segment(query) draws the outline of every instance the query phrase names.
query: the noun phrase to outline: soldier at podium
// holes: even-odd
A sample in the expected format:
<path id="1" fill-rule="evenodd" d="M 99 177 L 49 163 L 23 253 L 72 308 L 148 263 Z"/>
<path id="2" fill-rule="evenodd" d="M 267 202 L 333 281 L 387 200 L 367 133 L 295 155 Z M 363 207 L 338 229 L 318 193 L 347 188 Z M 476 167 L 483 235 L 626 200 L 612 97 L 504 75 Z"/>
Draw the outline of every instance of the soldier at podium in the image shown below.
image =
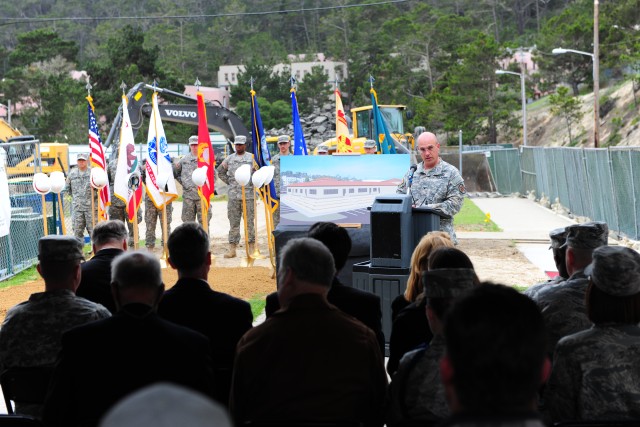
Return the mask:
<path id="1" fill-rule="evenodd" d="M 435 134 L 428 132 L 423 132 L 417 138 L 417 148 L 422 160 L 418 165 L 412 165 L 397 188 L 397 193 L 411 195 L 413 207 L 427 207 L 449 218 L 440 218 L 440 230 L 449 233 L 453 242 L 458 244 L 453 226 L 453 216 L 460 211 L 466 192 L 464 182 L 457 168 L 441 159 L 439 155 L 440 145 Z"/>

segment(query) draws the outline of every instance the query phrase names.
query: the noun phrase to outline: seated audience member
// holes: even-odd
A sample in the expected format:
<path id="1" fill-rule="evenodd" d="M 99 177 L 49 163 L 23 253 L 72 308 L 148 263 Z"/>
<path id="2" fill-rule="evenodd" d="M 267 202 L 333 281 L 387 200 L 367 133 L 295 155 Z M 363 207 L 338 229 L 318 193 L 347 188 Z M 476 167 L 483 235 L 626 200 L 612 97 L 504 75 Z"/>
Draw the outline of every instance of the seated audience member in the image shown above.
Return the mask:
<path id="1" fill-rule="evenodd" d="M 415 301 L 421 296 L 423 291 L 422 280 L 422 275 L 427 269 L 428 258 L 432 251 L 440 247 L 455 247 L 448 233 L 440 231 L 431 231 L 422 237 L 412 254 L 410 265 L 410 272 L 407 281 L 407 286 L 404 294 L 397 296 L 392 303 L 392 320 L 395 320 L 400 311 Z"/>
<path id="2" fill-rule="evenodd" d="M 445 318 L 444 331 L 446 350 L 441 363 L 441 374 L 452 416 L 442 425 L 446 426 L 519 427 L 544 427 L 537 409 L 537 391 L 549 374 L 550 363 L 546 355 L 546 336 L 544 322 L 539 310 L 531 299 L 511 287 L 486 283 L 475 287 L 453 305 Z"/>
<path id="3" fill-rule="evenodd" d="M 558 341 L 563 337 L 589 328 L 592 323 L 587 317 L 585 305 L 585 297 L 588 284 L 588 279 L 584 272 L 585 267 L 591 263 L 593 250 L 601 246 L 607 245 L 608 237 L 608 228 L 605 222 L 589 222 L 567 226 L 566 255 L 566 261 L 567 271 L 570 276 L 566 281 L 554 286 L 547 286 L 535 295 L 534 300 L 541 310 L 548 332 L 548 351 L 551 356 Z"/>
<path id="4" fill-rule="evenodd" d="M 310 238 L 290 239 L 281 251 L 277 283 L 281 308 L 263 323 L 246 333 L 239 342 L 235 361 L 230 403 L 230 409 L 237 426 L 249 421 L 258 422 L 360 422 L 367 426 L 382 426 L 382 408 L 387 380 L 378 343 L 372 330 L 329 303 L 327 297 L 335 272 L 333 256 L 321 242 Z"/>
<path id="5" fill-rule="evenodd" d="M 594 250 L 592 263 L 584 272 L 590 279 L 586 297 L 587 315 L 594 325 L 589 329 L 562 338 L 556 347 L 551 377 L 545 393 L 545 410 L 553 422 L 565 420 L 607 420 L 640 419 L 640 326 L 640 255 L 630 248 L 605 246 Z"/>
<path id="6" fill-rule="evenodd" d="M 567 232 L 567 227 L 563 227 L 552 230 L 549 234 L 551 243 L 549 249 L 552 249 L 554 262 L 558 271 L 558 275 L 552 279 L 531 286 L 524 291 L 524 294 L 534 299 L 539 291 L 543 289 L 547 286 L 559 284 L 567 280 L 569 276 L 566 265 L 566 247 L 565 247 Z"/>
<path id="7" fill-rule="evenodd" d="M 224 293 L 213 291 L 207 281 L 208 275 L 211 265 L 211 258 L 208 235 L 198 223 L 188 222 L 177 227 L 168 237 L 169 264 L 178 271 L 178 281 L 173 287 L 165 292 L 157 310 L 160 316 L 170 321 L 197 331 L 208 337 L 211 344 L 211 353 L 218 392 L 218 400 L 226 405 L 228 403 L 232 369 L 236 346 L 239 340 L 252 326 L 253 317 L 249 303 Z"/>
<path id="8" fill-rule="evenodd" d="M 171 383 L 156 383 L 126 396 L 109 410 L 100 423 L 100 427 L 156 427 L 173 426 L 196 427 L 232 427 L 229 415 L 224 407 L 207 397 L 192 390 Z"/>
<path id="9" fill-rule="evenodd" d="M 112 287 L 118 311 L 110 318 L 79 327 L 64 333 L 62 340 L 62 351 L 52 379 L 44 409 L 43 420 L 48 427 L 96 426 L 103 415 L 112 405 L 130 393 L 155 382 L 168 381 L 188 387 L 210 396 L 214 395 L 212 370 L 210 358 L 209 340 L 199 333 L 164 320 L 156 314 L 156 308 L 164 289 L 158 260 L 151 254 L 145 251 L 134 251 L 125 253 L 115 258 L 112 264 Z"/>
<path id="10" fill-rule="evenodd" d="M 109 317 L 110 313 L 106 308 L 75 295 L 75 291 L 81 278 L 82 243 L 76 237 L 51 235 L 41 238 L 38 242 L 38 260 L 37 270 L 44 280 L 45 286 L 44 292 L 33 293 L 28 300 L 9 309 L 0 330 L 0 373 L 8 368 L 21 367 L 53 367 L 60 351 L 62 334 L 67 330 L 83 324 Z M 42 405 L 16 401 L 16 413 L 41 417 Z"/>
<path id="11" fill-rule="evenodd" d="M 392 325 L 389 347 L 389 358 L 387 364 L 387 371 L 391 376 L 396 372 L 400 359 L 408 352 L 420 346 L 430 342 L 433 337 L 432 331 L 429 327 L 425 314 L 426 302 L 423 293 L 417 297 L 415 301 L 399 312 Z M 454 248 L 452 242 L 451 245 L 445 244 L 434 248 L 427 257 L 423 259 L 423 265 L 419 270 L 423 273 L 428 270 L 433 255 L 441 252 L 437 262 L 438 268 L 473 268 L 472 262 L 464 252 Z M 443 234 L 448 237 L 448 233 L 436 232 Z M 422 284 L 419 287 L 422 292 Z"/>
<path id="12" fill-rule="evenodd" d="M 337 271 L 328 294 L 328 301 L 344 312 L 354 317 L 373 330 L 378 340 L 381 350 L 384 355 L 385 339 L 382 329 L 382 311 L 379 297 L 371 293 L 343 285 L 339 280 L 337 275 L 346 263 L 352 244 L 351 238 L 345 229 L 333 223 L 327 222 L 319 222 L 312 225 L 308 232 L 308 237 L 319 241 L 325 245 L 332 254 Z M 277 292 L 267 296 L 265 310 L 267 318 L 280 308 Z"/>
<path id="13" fill-rule="evenodd" d="M 127 250 L 127 231 L 123 222 L 119 220 L 109 220 L 97 223 L 92 232 L 93 253 L 96 254 L 89 260 L 81 265 L 82 273 L 82 278 L 77 290 L 76 294 L 91 301 L 101 304 L 108 309 L 111 313 L 115 313 L 116 309 L 111 290 L 111 263 L 114 258 Z"/>
<path id="14" fill-rule="evenodd" d="M 478 283 L 474 270 L 467 268 L 431 268 L 423 274 L 424 288 L 424 298 L 426 302 L 426 315 L 433 338 L 426 347 L 404 354 L 390 387 L 391 402 L 387 415 L 387 426 L 401 425 L 407 421 L 417 421 L 434 422 L 446 418 L 450 413 L 445 394 L 440 378 L 439 362 L 445 352 L 442 324 L 445 314 L 456 298 L 460 297 Z"/>

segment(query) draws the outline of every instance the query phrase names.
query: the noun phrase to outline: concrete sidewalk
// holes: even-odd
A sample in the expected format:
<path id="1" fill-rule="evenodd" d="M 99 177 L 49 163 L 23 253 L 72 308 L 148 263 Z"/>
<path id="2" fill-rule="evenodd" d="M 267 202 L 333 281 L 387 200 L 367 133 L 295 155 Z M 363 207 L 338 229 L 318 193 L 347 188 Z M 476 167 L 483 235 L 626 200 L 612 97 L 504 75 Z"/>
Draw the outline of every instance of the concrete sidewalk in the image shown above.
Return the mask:
<path id="1" fill-rule="evenodd" d="M 501 239 L 515 241 L 517 249 L 533 264 L 545 273 L 557 272 L 551 251 L 549 249 L 549 231 L 577 223 L 573 220 L 560 215 L 528 199 L 511 197 L 501 197 L 497 198 L 475 198 L 471 199 L 485 214 L 489 213 L 492 221 L 498 225 L 503 231 L 499 232 L 456 232 L 459 239 Z"/>

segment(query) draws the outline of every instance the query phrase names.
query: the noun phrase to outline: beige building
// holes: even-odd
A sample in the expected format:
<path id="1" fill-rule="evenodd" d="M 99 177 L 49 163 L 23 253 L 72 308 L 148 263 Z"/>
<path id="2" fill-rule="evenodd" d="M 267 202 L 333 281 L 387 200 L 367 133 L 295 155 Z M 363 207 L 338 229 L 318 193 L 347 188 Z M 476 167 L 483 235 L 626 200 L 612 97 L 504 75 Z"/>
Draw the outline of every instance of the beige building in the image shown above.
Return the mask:
<path id="1" fill-rule="evenodd" d="M 311 72 L 313 67 L 318 66 L 322 66 L 328 76 L 327 81 L 344 81 L 347 76 L 347 63 L 335 61 L 326 58 L 321 52 L 314 55 L 307 55 L 303 54 L 297 55 L 288 55 L 288 63 L 282 63 L 276 64 L 273 68 L 273 73 L 282 73 L 288 69 L 293 76 L 299 81 L 303 81 L 305 76 Z M 245 71 L 244 65 L 223 65 L 219 67 L 218 76 L 218 87 L 226 87 L 239 84 L 238 79 L 238 74 Z"/>

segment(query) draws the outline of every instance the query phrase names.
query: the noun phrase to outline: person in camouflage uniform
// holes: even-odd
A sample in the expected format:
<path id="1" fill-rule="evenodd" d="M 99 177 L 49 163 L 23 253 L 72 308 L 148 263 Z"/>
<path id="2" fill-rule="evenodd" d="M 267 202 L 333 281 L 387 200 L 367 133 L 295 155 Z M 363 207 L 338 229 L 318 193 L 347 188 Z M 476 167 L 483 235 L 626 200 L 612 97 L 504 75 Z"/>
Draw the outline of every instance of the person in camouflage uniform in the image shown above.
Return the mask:
<path id="1" fill-rule="evenodd" d="M 83 241 L 85 228 L 91 237 L 93 222 L 91 211 L 91 197 L 94 197 L 94 216 L 96 215 L 97 209 L 97 200 L 96 193 L 93 189 L 90 184 L 91 169 L 87 165 L 88 154 L 84 153 L 80 153 L 77 157 L 77 167 L 72 169 L 67 176 L 65 190 L 72 198 L 73 215 L 72 219 L 74 235 Z"/>
<path id="2" fill-rule="evenodd" d="M 156 225 L 160 221 L 161 237 L 160 247 L 164 247 L 164 236 L 162 232 L 162 209 L 158 209 L 147 192 L 145 192 L 144 198 L 145 208 L 144 212 L 145 230 L 145 247 L 151 251 L 155 249 L 156 235 Z M 166 208 L 167 222 L 167 233 L 171 234 L 171 226 L 173 207 L 172 203 L 169 203 Z M 142 169 L 141 181 L 146 183 L 146 159 L 143 160 Z"/>
<path id="3" fill-rule="evenodd" d="M 290 137 L 287 135 L 282 135 L 278 137 L 278 143 L 279 153 L 272 157 L 271 162 L 275 169 L 274 172 L 273 180 L 275 184 L 276 192 L 276 196 L 280 197 L 281 188 L 280 173 L 280 160 L 282 156 L 290 155 Z M 278 207 L 273 214 L 273 228 L 276 228 L 280 221 L 280 207 L 278 204 Z"/>
<path id="4" fill-rule="evenodd" d="M 370 139 L 367 139 L 364 143 L 363 147 L 364 149 L 364 154 L 376 154 L 377 152 L 377 145 L 375 141 Z"/>
<path id="5" fill-rule="evenodd" d="M 453 225 L 453 218 L 461 209 L 466 192 L 464 182 L 458 170 L 453 166 L 442 160 L 439 156 L 440 145 L 435 134 L 428 132 L 424 132 L 418 138 L 417 147 L 423 162 L 418 164 L 416 169 L 410 169 L 405 175 L 403 180 L 398 186 L 396 192 L 400 194 L 411 194 L 414 207 L 424 207 L 433 209 L 437 212 L 446 216 L 448 218 L 440 218 L 440 230 L 449 233 L 453 242 L 457 245 L 457 240 Z"/>
<path id="6" fill-rule="evenodd" d="M 434 335 L 428 346 L 406 353 L 402 359 L 390 387 L 390 405 L 386 417 L 387 425 L 391 427 L 400 423 L 410 421 L 419 421 L 432 422 L 442 420 L 451 414 L 440 377 L 439 362 L 445 352 L 445 345 L 442 329 L 444 317 L 453 299 L 462 295 L 474 286 L 477 278 L 473 269 L 461 268 L 445 269 L 435 269 L 425 272 L 422 279 L 426 285 L 423 296 L 427 299 L 427 317 L 430 328 Z"/>
<path id="7" fill-rule="evenodd" d="M 585 296 L 589 280 L 583 270 L 591 263 L 593 250 L 601 246 L 607 245 L 608 237 L 608 225 L 603 222 L 590 222 L 567 226 L 566 253 L 566 259 L 567 271 L 570 276 L 566 281 L 555 286 L 548 286 L 538 292 L 534 299 L 541 311 L 548 331 L 548 352 L 552 355 L 558 341 L 563 337 L 591 327 L 591 321 L 587 318 L 585 304 Z"/>
<path id="8" fill-rule="evenodd" d="M 552 230 L 549 234 L 551 242 L 549 249 L 552 249 L 555 264 L 558 271 L 558 275 L 552 279 L 531 286 L 524 291 L 524 294 L 534 299 L 538 292 L 545 288 L 547 286 L 551 286 L 559 284 L 565 281 L 569 276 L 566 267 L 566 249 L 564 245 L 566 241 L 567 231 L 566 226 Z"/>
<path id="9" fill-rule="evenodd" d="M 198 193 L 198 188 L 193 182 L 192 177 L 193 171 L 198 168 L 197 150 L 198 144 L 198 136 L 190 136 L 189 141 L 190 153 L 184 156 L 176 163 L 174 163 L 174 177 L 180 183 L 183 188 L 182 196 L 183 200 L 182 213 L 181 218 L 183 223 L 196 221 L 203 225 L 201 213 L 201 208 L 200 197 Z M 207 226 L 212 216 L 211 210 L 208 210 Z"/>
<path id="10" fill-rule="evenodd" d="M 45 283 L 45 291 L 30 295 L 29 300 L 10 308 L 0 329 L 0 372 L 12 367 L 53 367 L 61 348 L 61 335 L 67 330 L 80 325 L 108 317 L 110 313 L 105 307 L 76 296 L 75 291 L 80 281 L 80 263 L 84 258 L 82 252 L 83 245 L 77 238 L 69 236 L 50 235 L 41 238 L 38 243 L 39 262 L 37 269 Z M 40 417 L 43 405 L 16 402 L 17 413 Z"/>
<path id="11" fill-rule="evenodd" d="M 540 312 L 533 301 L 512 287 L 485 282 L 471 289 L 451 306 L 445 320 L 444 329 L 446 352 L 440 363 L 442 380 L 453 415 L 443 424 L 449 427 L 545 427 L 542 417 L 537 411 L 537 392 L 546 379 L 551 365 L 545 353 L 545 325 Z"/>
<path id="12" fill-rule="evenodd" d="M 109 219 L 115 220 L 119 220 L 125 223 L 128 229 L 128 238 L 127 243 L 130 248 L 134 248 L 134 235 L 133 224 L 129 221 L 125 202 L 114 196 L 114 185 L 117 167 L 117 156 L 112 155 L 112 159 L 108 164 L 107 171 L 109 179 L 109 187 L 111 199 L 111 203 L 109 207 Z M 142 220 L 142 213 L 140 209 L 137 210 L 137 221 L 139 225 Z"/>
<path id="13" fill-rule="evenodd" d="M 553 422 L 568 420 L 609 420 L 640 419 L 640 326 L 640 254 L 630 248 L 602 246 L 594 250 L 592 263 L 584 272 L 590 279 L 586 302 L 588 315 L 594 325 L 589 329 L 562 338 L 557 345 L 551 377 L 545 393 L 545 410 Z"/>
<path id="14" fill-rule="evenodd" d="M 254 161 L 253 154 L 245 151 L 246 147 L 246 136 L 239 135 L 235 137 L 234 143 L 236 152 L 226 157 L 217 169 L 218 175 L 222 181 L 229 185 L 228 194 L 228 217 L 230 225 L 229 238 L 228 236 L 229 247 L 228 252 L 223 256 L 226 258 L 232 258 L 236 256 L 236 247 L 240 240 L 240 224 L 243 210 L 242 201 L 242 187 L 237 182 L 235 178 L 235 173 L 238 168 L 245 164 L 250 165 L 252 172 L 254 168 Z M 254 206 L 253 202 L 254 194 L 254 188 L 250 179 L 245 188 L 245 193 L 248 231 L 249 253 L 253 252 L 253 245 L 255 241 L 254 218 Z"/>

